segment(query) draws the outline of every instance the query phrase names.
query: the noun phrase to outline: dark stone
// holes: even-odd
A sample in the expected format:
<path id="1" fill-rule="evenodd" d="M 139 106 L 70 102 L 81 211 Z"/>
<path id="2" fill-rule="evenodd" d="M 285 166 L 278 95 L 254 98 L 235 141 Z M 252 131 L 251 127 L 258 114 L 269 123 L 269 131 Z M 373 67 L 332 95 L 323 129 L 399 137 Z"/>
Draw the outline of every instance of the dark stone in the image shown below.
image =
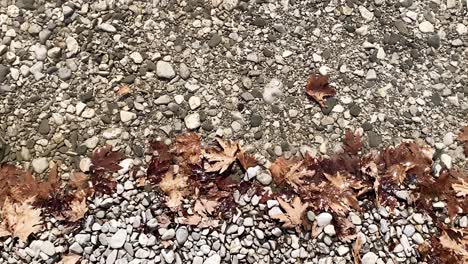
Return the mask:
<path id="1" fill-rule="evenodd" d="M 0 64 L 0 83 L 3 83 L 6 79 L 7 76 L 10 71 L 10 68 L 7 66 Z"/>
<path id="2" fill-rule="evenodd" d="M 207 131 L 211 131 L 215 128 L 214 127 L 211 121 L 208 119 L 209 120 L 205 120 L 202 124 L 202 126 L 201 124 L 203 130 Z"/>
<path id="3" fill-rule="evenodd" d="M 252 114 L 251 118 L 251 122 L 250 122 L 252 127 L 259 127 L 261 125 L 263 117 L 257 114 Z"/>
<path id="4" fill-rule="evenodd" d="M 397 29 L 401 34 L 406 35 L 410 32 L 409 31 L 405 22 L 401 20 L 396 20 L 394 23 L 394 24 Z"/>
<path id="5" fill-rule="evenodd" d="M 35 10 L 35 0 L 18 0 L 16 1 L 16 5 L 19 9 L 20 8 L 28 10 Z"/>
<path id="6" fill-rule="evenodd" d="M 253 95 L 252 94 L 248 92 L 245 92 L 241 94 L 242 99 L 246 101 L 247 102 L 253 101 L 255 99 Z"/>
<path id="7" fill-rule="evenodd" d="M 40 124 L 38 130 L 39 133 L 45 135 L 47 135 L 50 131 L 50 127 L 47 119 L 43 119 Z"/>
<path id="8" fill-rule="evenodd" d="M 208 44 L 208 46 L 212 48 L 215 47 L 220 44 L 221 40 L 222 40 L 221 36 L 220 36 L 217 34 L 213 34 L 207 44 Z"/>
<path id="9" fill-rule="evenodd" d="M 6 152 L 7 145 L 6 144 L 6 143 L 1 140 L 0 141 L 0 162 L 2 161 L 5 156 Z"/>
<path id="10" fill-rule="evenodd" d="M 137 157 L 143 157 L 144 155 L 144 151 L 142 147 L 138 145 L 134 144 L 132 145 L 132 149 L 134 153 Z"/>
<path id="11" fill-rule="evenodd" d="M 321 109 L 323 114 L 327 115 L 331 113 L 332 109 L 336 106 L 338 102 L 336 98 L 332 97 L 331 98 L 327 98 L 326 101 L 325 107 L 324 107 Z"/>
<path id="12" fill-rule="evenodd" d="M 433 34 L 427 38 L 427 43 L 429 46 L 434 48 L 437 49 L 441 46 L 441 40 L 439 35 L 437 34 Z"/>
<path id="13" fill-rule="evenodd" d="M 200 111 L 199 114 L 201 123 L 202 122 L 203 122 L 207 119 L 207 115 L 205 111 Z"/>
<path id="14" fill-rule="evenodd" d="M 281 112 L 281 111 L 280 107 L 276 105 L 272 105 L 271 109 L 274 114 L 277 114 Z"/>
<path id="15" fill-rule="evenodd" d="M 360 106 L 356 104 L 352 104 L 349 109 L 350 113 L 353 117 L 355 117 L 359 116 L 360 112 L 361 112 L 361 108 Z"/>
<path id="16" fill-rule="evenodd" d="M 127 76 L 120 82 L 128 84 L 133 84 L 136 78 L 136 76 L 134 75 L 129 75 Z"/>
<path id="17" fill-rule="evenodd" d="M 261 92 L 257 89 L 253 89 L 251 93 L 255 98 L 262 98 L 263 96 Z"/>
<path id="18" fill-rule="evenodd" d="M 269 34 L 267 38 L 270 42 L 276 42 L 278 38 L 275 34 Z"/>
<path id="19" fill-rule="evenodd" d="M 362 126 L 362 127 L 364 131 L 368 131 L 372 130 L 373 126 L 370 122 L 367 121 L 363 123 Z"/>
<path id="20" fill-rule="evenodd" d="M 156 65 L 153 61 L 149 60 L 147 60 L 146 63 L 148 70 L 149 71 L 156 71 Z"/>
<path id="21" fill-rule="evenodd" d="M 80 95 L 80 101 L 84 103 L 87 103 L 93 100 L 94 99 L 93 95 L 93 91 L 91 90 L 89 91 L 88 91 Z"/>
<path id="22" fill-rule="evenodd" d="M 288 142 L 283 142 L 282 141 L 281 146 L 282 151 L 288 151 L 290 150 L 290 146 Z"/>
<path id="23" fill-rule="evenodd" d="M 108 115 L 103 115 L 102 114 L 101 119 L 103 122 L 103 123 L 107 124 L 111 124 L 112 122 L 112 120 L 110 116 Z"/>
<path id="24" fill-rule="evenodd" d="M 77 147 L 76 151 L 78 155 L 85 155 L 87 150 L 87 147 L 85 145 L 81 145 Z"/>
<path id="25" fill-rule="evenodd" d="M 266 26 L 267 22 L 266 20 L 261 17 L 257 17 L 253 20 L 252 24 L 259 27 L 263 27 Z"/>
<path id="26" fill-rule="evenodd" d="M 261 139 L 263 135 L 263 131 L 258 131 L 254 133 L 254 138 L 255 140 L 259 140 Z"/>
<path id="27" fill-rule="evenodd" d="M 434 92 L 431 97 L 431 100 L 433 104 L 437 106 L 441 105 L 441 101 L 442 99 L 440 95 L 436 92 Z"/>
<path id="28" fill-rule="evenodd" d="M 368 140 L 370 148 L 371 147 L 377 147 L 382 143 L 382 139 L 381 135 L 380 135 L 373 131 L 369 131 L 367 135 L 368 135 Z"/>
<path id="29" fill-rule="evenodd" d="M 272 57 L 274 56 L 274 52 L 267 48 L 264 48 L 263 51 L 264 56 L 267 57 Z"/>

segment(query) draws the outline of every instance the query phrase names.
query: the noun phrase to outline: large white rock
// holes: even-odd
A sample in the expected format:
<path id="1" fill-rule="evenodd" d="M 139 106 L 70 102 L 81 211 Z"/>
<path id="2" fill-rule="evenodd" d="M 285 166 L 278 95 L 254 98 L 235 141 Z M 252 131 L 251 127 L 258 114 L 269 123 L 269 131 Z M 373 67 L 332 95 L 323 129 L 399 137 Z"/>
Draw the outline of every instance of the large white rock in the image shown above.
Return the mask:
<path id="1" fill-rule="evenodd" d="M 172 66 L 169 62 L 163 61 L 158 61 L 156 65 L 156 75 L 161 78 L 167 79 L 171 79 L 175 77 L 175 72 Z"/>
<path id="2" fill-rule="evenodd" d="M 198 113 L 195 113 L 187 115 L 184 119 L 185 124 L 188 129 L 196 129 L 200 127 L 201 125 L 200 116 Z"/>
<path id="3" fill-rule="evenodd" d="M 32 165 L 33 169 L 36 173 L 41 173 L 43 172 L 48 168 L 49 164 L 47 158 L 43 157 L 39 158 L 37 158 L 32 161 Z"/>

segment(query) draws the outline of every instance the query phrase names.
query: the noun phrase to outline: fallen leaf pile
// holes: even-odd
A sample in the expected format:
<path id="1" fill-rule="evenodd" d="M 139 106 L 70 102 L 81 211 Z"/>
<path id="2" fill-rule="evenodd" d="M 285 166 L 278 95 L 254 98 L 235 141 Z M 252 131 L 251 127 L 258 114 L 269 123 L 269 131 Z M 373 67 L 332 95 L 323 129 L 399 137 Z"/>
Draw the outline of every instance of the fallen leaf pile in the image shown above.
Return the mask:
<path id="1" fill-rule="evenodd" d="M 358 212 L 363 211 L 359 200 L 371 200 L 378 206 L 388 206 L 393 209 L 402 206 L 412 206 L 430 216 L 442 234 L 419 248 L 421 254 L 435 263 L 461 263 L 467 259 L 467 231 L 450 229 L 449 225 L 458 213 L 468 213 L 468 176 L 466 172 L 456 168 L 448 170 L 444 167 L 436 176 L 433 167 L 434 152 L 431 148 L 408 142 L 379 151 L 364 153 L 360 135 L 347 130 L 344 135 L 343 150 L 332 155 L 314 158 L 306 153 L 303 158 L 296 156 L 288 158 L 279 157 L 267 166 L 273 180 L 272 186 L 266 187 L 248 178 L 248 174 L 262 169 L 253 155 L 249 154 L 236 142 L 216 138 L 216 146 L 207 146 L 202 143 L 199 136 L 193 133 L 177 136 L 171 146 L 159 141 L 152 142 L 147 153 L 150 157 L 145 176 L 130 172 L 140 188 L 153 187 L 163 200 L 164 214 L 158 216 L 158 222 L 166 227 L 174 223 L 202 227 L 219 226 L 220 216 L 229 218 L 239 213 L 233 193 L 259 196 L 262 203 L 275 198 L 281 207 L 282 212 L 271 216 L 285 227 L 310 232 L 315 237 L 322 229 L 307 219 L 307 212 L 312 211 L 316 213 L 327 211 L 332 214 L 337 237 L 344 242 L 354 242 L 352 254 L 356 264 L 360 262 L 360 251 L 365 241 L 347 217 L 351 210 Z M 0 237 L 11 236 L 26 241 L 29 235 L 40 231 L 42 227 L 42 215 L 51 215 L 69 223 L 79 223 L 88 211 L 87 199 L 95 195 L 114 194 L 117 182 L 112 174 L 121 169 L 122 154 L 107 146 L 92 153 L 89 173 L 74 172 L 67 183 L 61 183 L 55 166 L 50 167 L 48 179 L 40 182 L 30 173 L 12 165 L 3 164 L 0 168 L 0 202 L 2 206 L 0 213 Z M 314 76 L 309 83 L 315 97 L 322 105 L 324 96 L 332 93 L 314 94 L 318 91 L 330 89 L 326 77 Z M 433 204 L 436 200 L 448 204 L 444 209 L 434 209 Z M 78 256 L 70 255 L 63 260 L 72 263 L 78 260 Z M 462 142 L 467 142 L 465 128 L 458 138 Z M 408 192 L 407 199 L 403 199 L 395 194 L 400 191 Z"/>

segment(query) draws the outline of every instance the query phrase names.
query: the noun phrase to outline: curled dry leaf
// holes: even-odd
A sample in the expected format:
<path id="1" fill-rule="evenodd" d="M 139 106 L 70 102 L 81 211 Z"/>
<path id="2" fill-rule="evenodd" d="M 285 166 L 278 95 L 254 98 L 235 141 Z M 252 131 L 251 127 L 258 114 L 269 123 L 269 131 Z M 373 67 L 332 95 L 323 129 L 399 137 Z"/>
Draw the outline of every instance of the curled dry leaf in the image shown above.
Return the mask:
<path id="1" fill-rule="evenodd" d="M 276 184 L 281 185 L 286 183 L 296 188 L 303 183 L 302 178 L 306 176 L 313 176 L 316 172 L 308 170 L 304 165 L 303 162 L 295 159 L 291 159 L 287 160 L 283 157 L 278 157 L 271 165 L 269 169 L 271 173 L 272 177 Z"/>
<path id="2" fill-rule="evenodd" d="M 284 223 L 283 226 L 285 228 L 299 228 L 303 223 L 303 217 L 308 207 L 308 203 L 303 204 L 300 198 L 297 195 L 293 200 L 291 205 L 280 198 L 277 198 L 277 200 L 281 206 L 286 212 L 286 213 L 275 215 L 271 218 L 279 220 Z"/>
<path id="3" fill-rule="evenodd" d="M 218 172 L 222 174 L 224 172 L 230 167 L 232 163 L 236 161 L 236 154 L 238 151 L 238 144 L 229 141 L 225 141 L 217 137 L 218 144 L 222 147 L 222 151 L 215 149 L 209 149 L 205 151 L 204 156 L 208 162 L 205 165 L 205 172 Z"/>
<path id="4" fill-rule="evenodd" d="M 187 183 L 188 177 L 185 175 L 179 174 L 175 174 L 172 168 L 164 176 L 159 184 L 160 189 L 165 193 L 168 197 L 166 201 L 166 204 L 169 208 L 174 209 L 178 208 L 182 203 L 183 197 L 187 194 L 188 182 Z"/>
<path id="5" fill-rule="evenodd" d="M 63 257 L 61 261 L 62 264 L 77 264 L 81 257 L 80 255 L 72 254 L 68 254 L 64 256 Z"/>
<path id="6" fill-rule="evenodd" d="M 356 237 L 356 239 L 353 245 L 352 249 L 352 253 L 354 261 L 354 264 L 360 264 L 361 262 L 360 251 L 362 247 L 366 240 L 365 236 L 363 233 L 359 232 Z"/>
<path id="7" fill-rule="evenodd" d="M 468 236 L 466 236 L 462 237 L 458 240 L 455 239 L 450 237 L 446 231 L 443 231 L 439 239 L 441 245 L 452 252 L 456 255 L 465 260 L 468 260 L 468 253 L 467 249 L 468 245 Z"/>
<path id="8" fill-rule="evenodd" d="M 468 195 L 468 181 L 467 183 L 464 179 L 460 179 L 459 182 L 460 183 L 454 183 L 453 182 L 452 187 L 455 191 L 457 196 L 466 197 L 464 196 Z"/>
<path id="9" fill-rule="evenodd" d="M 322 108 L 325 107 L 325 97 L 335 96 L 336 92 L 333 88 L 329 86 L 329 77 L 325 75 L 315 74 L 311 74 L 309 77 L 308 82 L 306 88 L 306 93 L 310 96 L 318 103 L 319 103 Z"/>
<path id="10" fill-rule="evenodd" d="M 42 228 L 41 221 L 42 221 L 40 209 L 33 208 L 32 204 L 33 198 L 27 200 L 20 203 L 13 203 L 7 198 L 4 202 L 3 206 L 0 212 L 1 217 L 2 221 L 0 223 L 0 237 L 7 236 L 17 237 L 24 242 L 26 242 L 29 235 L 33 233 L 39 232 Z"/>

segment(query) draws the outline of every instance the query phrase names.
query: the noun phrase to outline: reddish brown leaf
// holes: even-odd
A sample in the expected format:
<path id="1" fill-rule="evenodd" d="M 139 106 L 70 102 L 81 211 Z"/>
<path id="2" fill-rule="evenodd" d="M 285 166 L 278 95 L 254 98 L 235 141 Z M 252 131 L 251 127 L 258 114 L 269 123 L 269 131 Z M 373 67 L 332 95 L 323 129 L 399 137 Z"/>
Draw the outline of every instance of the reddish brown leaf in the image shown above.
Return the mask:
<path id="1" fill-rule="evenodd" d="M 123 96 L 129 93 L 130 93 L 130 89 L 128 85 L 125 84 L 123 85 L 118 88 L 117 95 L 119 96 Z"/>
<path id="2" fill-rule="evenodd" d="M 276 184 L 281 185 L 285 183 L 296 188 L 303 183 L 303 178 L 307 176 L 312 177 L 315 173 L 315 172 L 307 169 L 304 165 L 302 161 L 295 159 L 290 159 L 288 160 L 283 157 L 278 157 L 271 165 L 269 169 L 271 173 L 272 177 Z"/>
<path id="3" fill-rule="evenodd" d="M 122 168 L 118 163 L 123 159 L 123 155 L 117 151 L 112 151 L 112 146 L 108 145 L 98 149 L 92 154 L 91 161 L 92 163 L 89 170 L 93 173 L 100 171 L 109 172 L 113 172 L 117 171 Z"/>
<path id="4" fill-rule="evenodd" d="M 157 184 L 161 181 L 162 177 L 166 174 L 172 164 L 172 155 L 170 154 L 168 146 L 161 141 L 156 141 L 151 143 L 152 155 L 151 161 L 148 167 L 147 172 L 147 176 L 153 184 Z"/>
<path id="5" fill-rule="evenodd" d="M 362 144 L 360 135 L 356 133 L 354 136 L 350 129 L 347 129 L 345 133 L 344 144 L 344 151 L 354 155 L 359 153 L 359 150 L 360 152 L 362 148 Z"/>
<path id="6" fill-rule="evenodd" d="M 244 152 L 244 150 L 240 150 L 237 155 L 237 158 L 243 169 L 246 170 L 249 168 L 254 167 L 257 165 L 257 161 L 254 156 Z"/>
<path id="7" fill-rule="evenodd" d="M 202 148 L 200 138 L 196 133 L 191 132 L 186 134 L 177 136 L 175 140 L 174 146 L 172 147 L 171 152 L 172 152 L 179 156 L 189 164 L 198 165 L 201 163 L 201 158 Z"/>
<path id="8" fill-rule="evenodd" d="M 277 219 L 283 222 L 283 227 L 288 228 L 296 228 L 300 227 L 303 223 L 303 218 L 306 211 L 308 207 L 308 203 L 303 203 L 299 197 L 295 197 L 293 200 L 291 205 L 280 198 L 277 198 L 277 200 L 281 206 L 286 212 L 286 213 L 271 216 L 273 219 Z"/>
<path id="9" fill-rule="evenodd" d="M 318 103 L 319 103 L 322 108 L 325 107 L 325 97 L 335 96 L 336 92 L 333 88 L 329 86 L 328 77 L 328 76 L 317 74 L 311 74 L 309 77 L 308 82 L 306 88 L 306 93 L 310 96 Z"/>
<path id="10" fill-rule="evenodd" d="M 171 209 L 175 209 L 179 207 L 182 203 L 182 199 L 187 193 L 188 184 L 187 181 L 188 180 L 187 176 L 180 174 L 175 174 L 171 168 L 164 176 L 159 184 L 160 189 L 168 196 L 166 200 L 166 205 Z"/>
<path id="11" fill-rule="evenodd" d="M 238 151 L 238 144 L 230 141 L 225 141 L 217 137 L 218 144 L 222 147 L 222 151 L 217 149 L 209 149 L 205 151 L 204 156 L 208 162 L 204 164 L 206 172 L 218 172 L 221 174 L 227 170 L 236 159 L 236 155 Z"/>
<path id="12" fill-rule="evenodd" d="M 465 157 L 466 155 L 468 158 L 468 126 L 464 126 L 461 130 L 459 134 L 458 135 L 458 140 L 463 143 Z"/>

